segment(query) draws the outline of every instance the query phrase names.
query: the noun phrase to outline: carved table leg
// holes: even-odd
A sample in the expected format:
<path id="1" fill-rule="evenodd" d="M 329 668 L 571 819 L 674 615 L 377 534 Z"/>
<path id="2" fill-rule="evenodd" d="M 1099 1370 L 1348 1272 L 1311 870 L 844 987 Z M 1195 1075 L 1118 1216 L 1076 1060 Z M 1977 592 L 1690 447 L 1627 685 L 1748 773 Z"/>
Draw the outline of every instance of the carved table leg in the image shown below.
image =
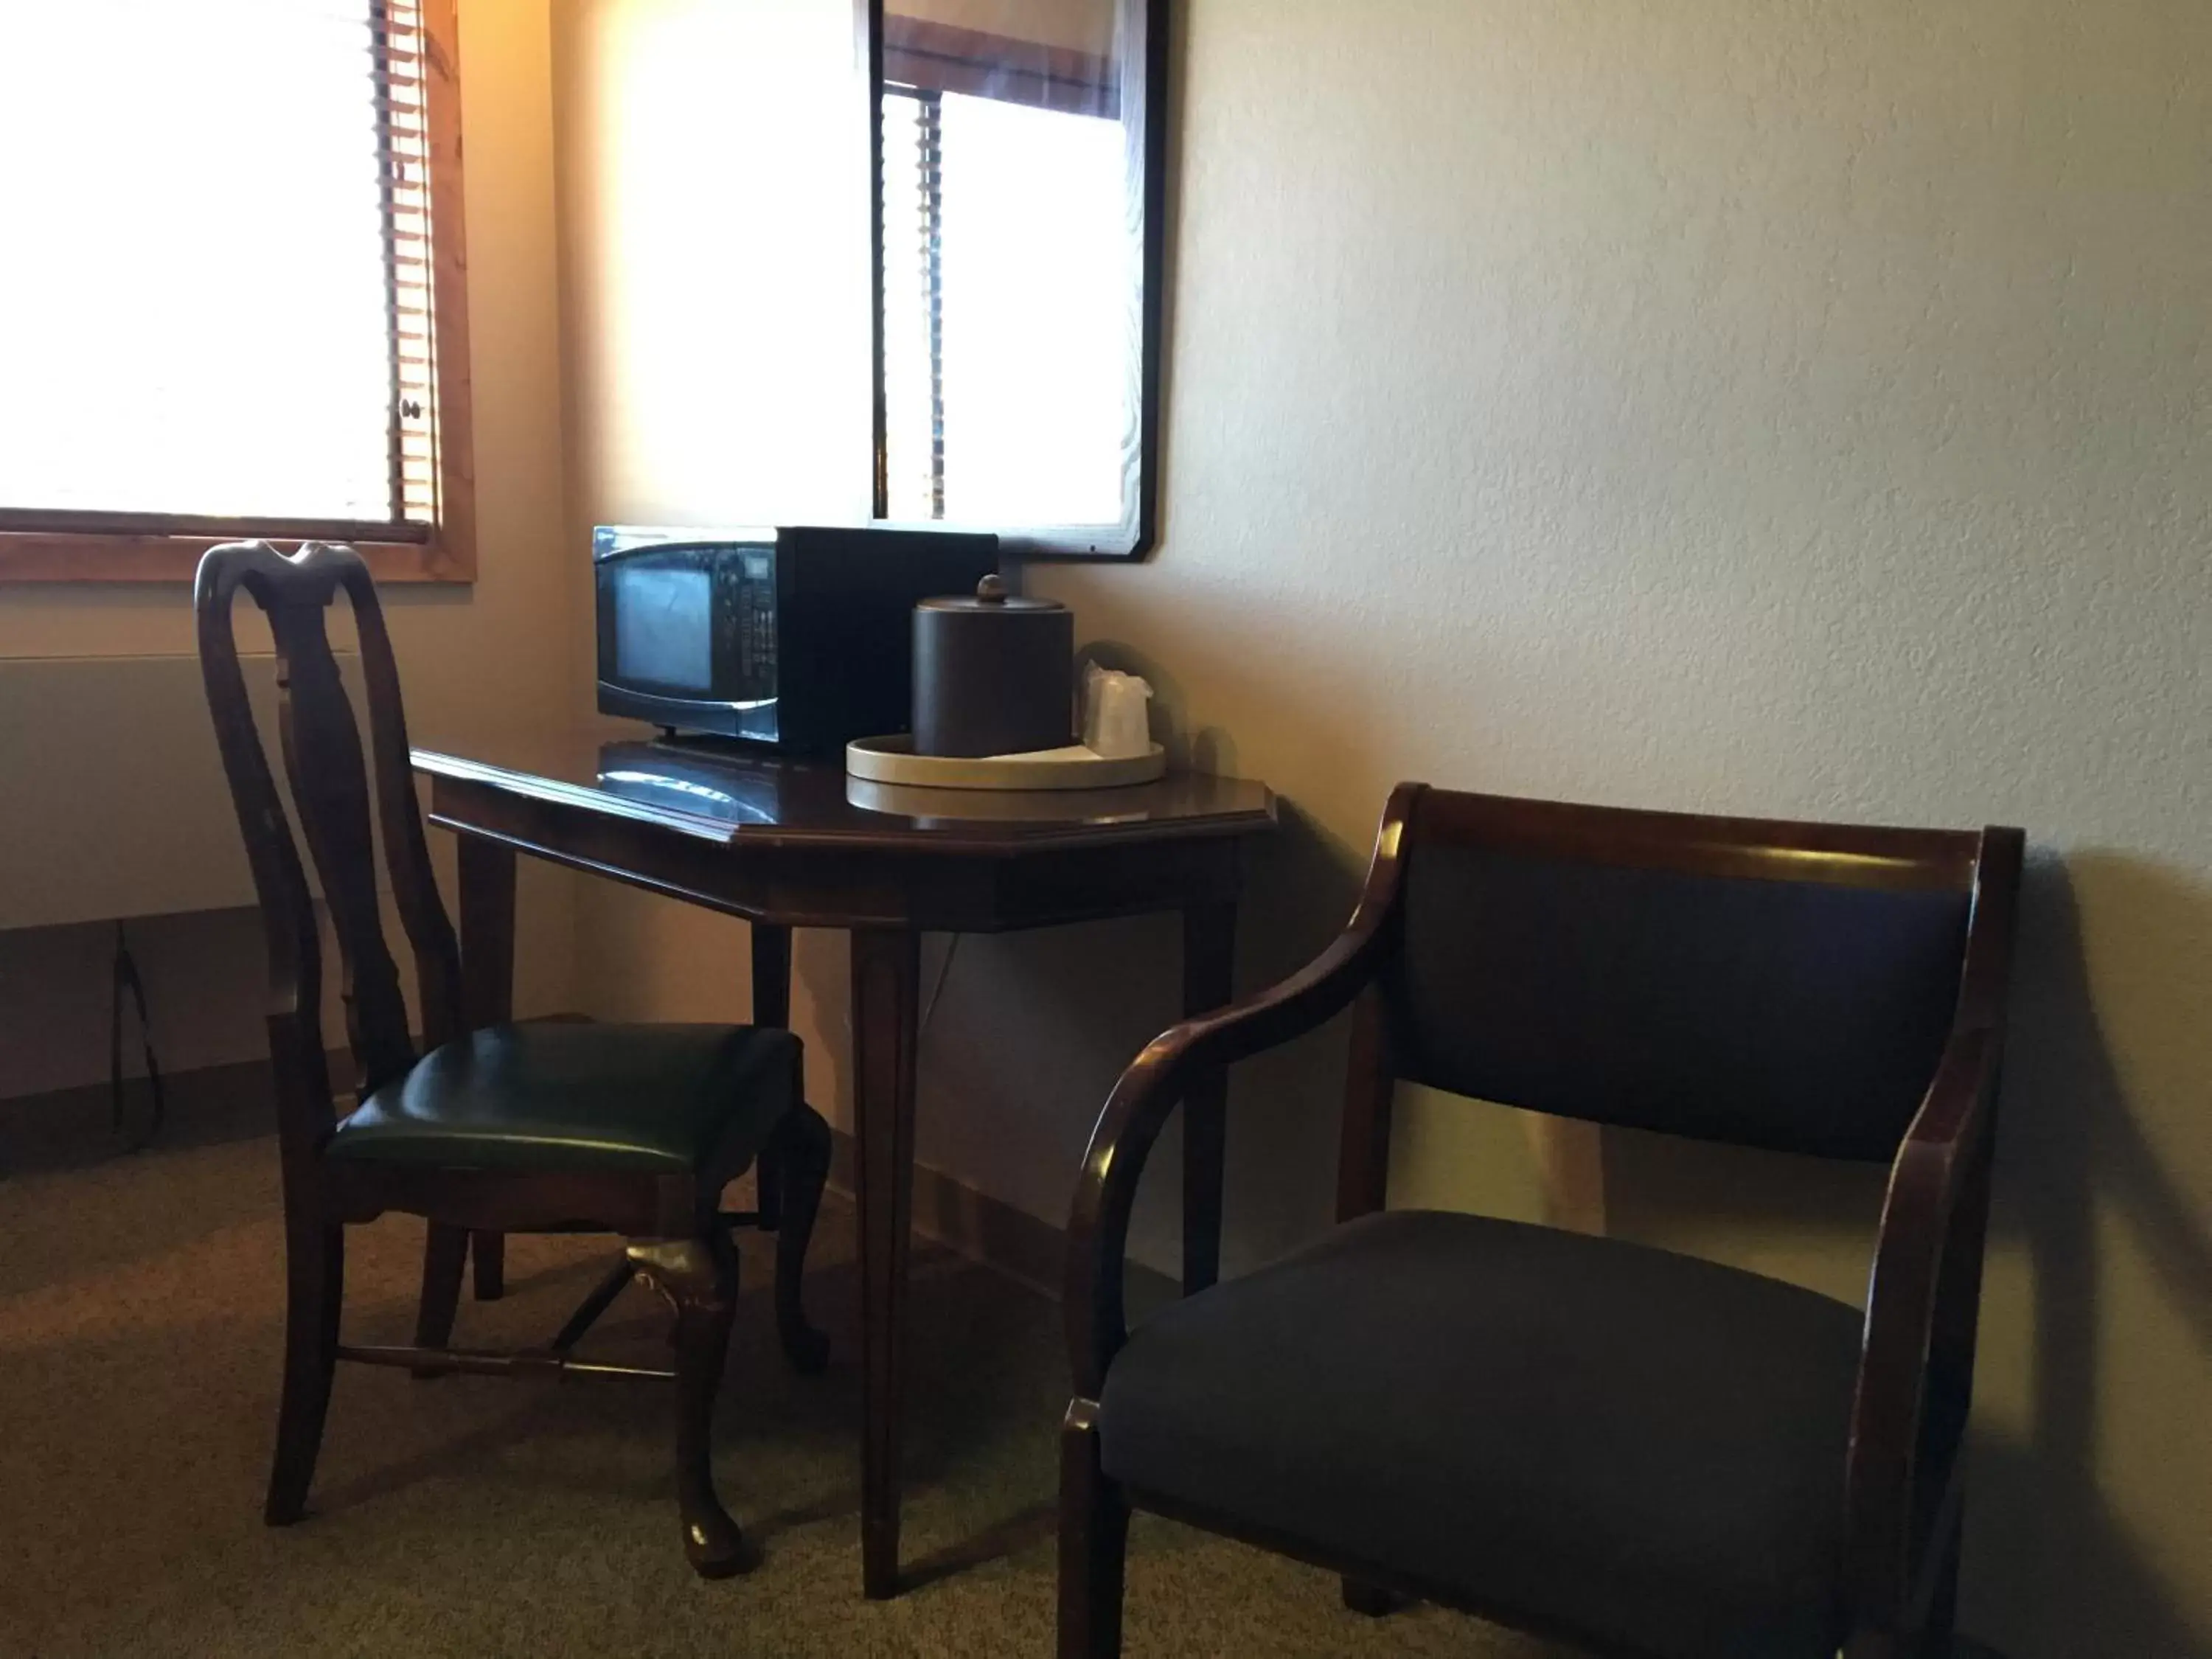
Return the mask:
<path id="1" fill-rule="evenodd" d="M 788 1029 L 792 959 L 792 929 L 764 923 L 750 923 L 752 1024 Z"/>
<path id="2" fill-rule="evenodd" d="M 1218 1279 L 1224 1200 L 1227 1075 L 1218 1068 L 1190 1083 L 1183 1101 L 1183 1292 L 1188 1296 L 1212 1285 Z M 1186 1018 L 1214 1011 L 1231 1000 L 1236 912 L 1233 901 L 1191 905 L 1183 911 L 1183 1011 Z"/>
<path id="3" fill-rule="evenodd" d="M 856 1189 L 862 1272 L 863 1373 L 863 1470 L 862 1536 L 865 1594 L 874 1600 L 894 1596 L 898 1588 L 900 1402 L 902 1328 L 908 1260 L 919 990 L 919 936 L 910 931 L 873 929 L 852 933 L 852 993 L 858 1158 Z"/>
<path id="4" fill-rule="evenodd" d="M 465 1022 L 471 1031 L 512 1019 L 516 872 L 514 849 L 477 836 L 464 834 L 459 837 L 459 921 Z M 504 1236 L 495 1231 L 473 1234 L 475 1295 L 479 1301 L 497 1301 L 503 1294 Z"/>
<path id="5" fill-rule="evenodd" d="M 788 1030 L 792 955 L 791 929 L 757 921 L 750 925 L 752 1024 Z M 755 1178 L 758 1224 L 762 1231 L 778 1232 L 783 1225 L 783 1204 L 791 1178 L 781 1166 L 784 1148 L 774 1136 L 757 1155 Z M 804 1097 L 803 1073 L 799 1093 Z"/>
<path id="6" fill-rule="evenodd" d="M 827 1363 L 830 1344 L 826 1335 L 809 1324 L 803 1308 L 805 1257 L 831 1161 L 831 1136 L 828 1125 L 817 1113 L 801 1103 L 782 1124 L 775 1137 L 775 1182 L 781 1218 L 777 1239 L 774 1295 L 780 1342 L 791 1365 L 804 1375 L 819 1372 Z M 767 1208 L 769 1166 L 763 1163 L 763 1210 Z"/>
<path id="7" fill-rule="evenodd" d="M 704 1238 L 630 1243 L 626 1253 L 640 1276 L 669 1301 L 676 1310 L 677 1431 L 677 1477 L 686 1557 L 702 1577 L 723 1577 L 747 1571 L 758 1558 L 720 1503 L 714 1486 L 711 1443 L 712 1419 L 726 1359 L 738 1291 L 738 1260 L 726 1232 L 717 1226 Z"/>

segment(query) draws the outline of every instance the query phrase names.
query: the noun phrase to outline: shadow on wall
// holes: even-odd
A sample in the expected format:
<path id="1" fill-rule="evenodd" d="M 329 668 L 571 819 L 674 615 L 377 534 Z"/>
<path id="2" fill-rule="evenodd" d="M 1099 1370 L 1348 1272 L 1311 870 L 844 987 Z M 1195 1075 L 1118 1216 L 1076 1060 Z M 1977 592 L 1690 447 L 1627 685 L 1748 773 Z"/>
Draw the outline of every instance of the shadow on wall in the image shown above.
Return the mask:
<path id="1" fill-rule="evenodd" d="M 917 1159 L 1057 1226 L 1064 1224 L 1087 1139 L 1112 1084 L 1145 1044 L 1179 1018 L 1181 971 L 1179 933 L 1172 916 L 1148 916 L 963 940 L 939 1000 L 935 998 L 949 939 L 925 939 L 921 976 L 923 1007 L 936 1005 L 919 1044 Z M 1324 1227 L 1330 1219 L 1344 1037 L 1340 1028 L 1241 1068 L 1231 1078 L 1228 1262 L 1232 1271 L 1268 1258 Z M 1349 913 L 1368 848 L 1345 847 L 1285 802 L 1278 833 L 1254 842 L 1238 931 L 1237 989 L 1248 995 L 1301 966 L 1337 933 Z M 842 945 L 802 932 L 795 952 L 796 979 L 823 1020 L 818 1047 L 836 1079 L 837 1116 L 849 1126 L 849 1054 Z M 1179 1260 L 1180 1133 L 1172 1121 L 1147 1167 L 1132 1240 L 1137 1260 L 1165 1270 Z M 1185 747 L 1206 769 L 1234 773 L 1235 754 L 1218 734 L 1201 732 Z"/>
<path id="2" fill-rule="evenodd" d="M 1121 641 L 1099 640 L 1084 645 L 1076 652 L 1075 673 L 1079 698 L 1085 672 L 1090 665 L 1137 675 L 1145 679 L 1153 692 L 1149 711 L 1152 738 L 1164 748 L 1169 769 L 1232 777 L 1241 776 L 1234 738 L 1221 726 L 1207 726 L 1184 732 L 1176 727 L 1170 711 L 1190 706 L 1182 684 L 1161 660 Z"/>
<path id="3" fill-rule="evenodd" d="M 1076 1010 L 1081 1030 L 1053 1031 L 1049 1017 L 1036 1020 L 1037 1051 L 1019 1057 L 1009 1074 L 1022 1097 L 1003 1103 L 1009 1117 L 1048 1111 L 1055 1121 L 1046 1218 L 1061 1224 L 1090 1132 L 1115 1079 L 1145 1044 L 1176 1020 L 1180 1006 L 1180 945 L 1171 921 L 1067 929 L 1051 937 L 988 944 L 1008 964 L 998 1000 L 1021 994 L 1012 981 L 1021 969 L 1037 976 L 1025 994 L 1054 1010 Z M 1233 1273 L 1260 1264 L 1322 1230 L 1331 1218 L 1345 1035 L 1343 1023 L 1231 1072 L 1224 1267 Z M 1285 802 L 1277 833 L 1254 842 L 1239 920 L 1235 985 L 1239 996 L 1252 995 L 1309 961 L 1342 927 L 1353 901 L 1352 854 Z M 1135 1258 L 1162 1271 L 1176 1271 L 1180 1257 L 1181 1127 L 1173 1121 L 1147 1165 L 1131 1243 Z M 970 1090 L 1005 1086 L 979 1067 L 963 1079 Z"/>
<path id="4" fill-rule="evenodd" d="M 1332 1220 L 1349 1018 L 1341 1015 L 1322 1031 L 1237 1066 L 1231 1082 L 1223 1270 L 1233 1274 L 1262 1264 L 1322 1231 Z M 1267 988 L 1310 962 L 1341 931 L 1357 900 L 1371 854 L 1371 839 L 1350 845 L 1288 799 L 1278 798 L 1278 832 L 1252 843 L 1239 919 L 1235 983 L 1240 999 Z M 1151 714 L 1154 738 L 1165 747 L 1170 768 L 1226 776 L 1242 776 L 1235 738 L 1218 726 L 1178 731 L 1167 711 L 1190 706 L 1182 684 L 1164 663 L 1121 641 L 1094 641 L 1078 652 L 1078 675 L 1090 663 L 1144 677 L 1155 691 Z M 1157 1206 L 1159 1189 L 1180 1180 L 1180 1158 L 1165 1137 L 1146 1176 Z M 1158 1251 L 1150 1263 L 1167 1270 L 1172 1257 Z"/>
<path id="5" fill-rule="evenodd" d="M 1181 967 L 1173 919 L 1152 916 L 965 941 L 938 996 L 950 938 L 926 938 L 921 962 L 921 1001 L 930 1014 L 919 1050 L 917 1159 L 1060 1226 L 1096 1116 L 1121 1069 L 1177 1016 Z M 1233 1271 L 1267 1259 L 1326 1226 L 1331 1215 L 1345 1034 L 1341 1024 L 1310 1041 L 1240 1068 L 1232 1080 L 1227 1266 Z M 1336 934 L 1349 915 L 1370 849 L 1341 842 L 1286 802 L 1279 834 L 1255 842 L 1238 934 L 1237 988 L 1247 995 L 1301 966 Z M 802 930 L 794 939 L 794 1019 L 818 1021 L 808 1061 L 814 1103 L 843 1128 L 852 1127 L 848 957 L 842 938 Z M 1158 690 L 1152 723 L 1175 767 L 1235 776 L 1239 759 L 1232 739 L 1215 728 L 1181 735 L 1168 729 L 1162 706 L 1176 707 L 1180 688 L 1161 663 L 1108 641 L 1085 647 L 1081 660 L 1142 674 Z M 1179 1258 L 1180 1131 L 1171 1124 L 1148 1167 L 1132 1244 L 1139 1261 L 1165 1269 Z"/>
<path id="6" fill-rule="evenodd" d="M 832 931 L 808 929 L 793 931 L 793 1021 L 795 1027 L 803 1022 L 802 1002 L 812 1009 L 815 1039 L 808 1044 L 806 1065 L 810 1103 L 836 1126 L 850 1132 L 852 1040 L 849 1000 L 850 947 L 848 935 Z"/>
<path id="7" fill-rule="evenodd" d="M 2202 1516 L 2188 1455 L 2162 1474 L 2114 1462 L 2115 1423 L 2148 1441 L 2162 1422 L 2196 1431 L 2190 1383 L 2212 1346 L 2212 1249 L 2191 1176 L 2163 1158 L 2123 1084 L 2091 988 L 2081 915 L 2086 893 L 2103 937 L 2125 939 L 2098 987 L 2139 1068 L 2133 1086 L 2178 1123 L 2212 1068 L 2201 952 L 2212 933 L 2212 891 L 2177 871 L 2138 859 L 2095 852 L 2033 860 L 2026 876 L 1985 1318 L 1966 1569 L 1964 1623 L 2014 1659 L 2098 1653 L 2212 1659 L 2212 1638 L 2106 1497 L 2106 1483 L 2128 1481 L 2139 1514 Z M 927 1162 L 932 1121 L 965 1124 L 1010 1146 L 1036 1194 L 1025 1206 L 1058 1224 L 1082 1146 L 1115 1073 L 1144 1039 L 1177 973 L 1172 928 L 1148 921 L 969 943 L 923 1056 L 922 1142 Z M 1700 1253 L 1698 1228 L 1754 1242 L 1752 1265 L 1849 1296 L 1863 1278 L 1878 1178 L 1825 1185 L 1821 1171 L 1704 1174 L 1610 1136 L 1605 1164 L 1613 1231 Z M 1330 1218 L 1346 1024 L 1340 1019 L 1323 1032 L 1238 1068 L 1232 1083 L 1225 1268 L 1242 1272 L 1315 1234 Z M 1280 833 L 1255 845 L 1237 950 L 1239 992 L 1247 996 L 1307 962 L 1344 924 L 1369 855 L 1284 802 Z M 1171 1130 L 1148 1171 L 1138 1226 L 1140 1260 L 1172 1265 L 1178 1164 Z M 823 1013 L 843 1008 L 842 943 L 801 935 L 798 973 Z M 1182 751 L 1212 769 L 1235 770 L 1234 745 L 1200 732 Z M 843 1095 L 846 1033 L 823 1031 Z M 1148 675 L 1156 666 L 1123 652 L 1100 658 Z M 933 941 L 922 965 L 927 996 L 943 948 Z M 1112 1028 L 1109 1041 L 1085 1037 L 1096 1016 Z M 992 1063 L 960 1066 L 951 1057 L 973 1049 Z"/>
<path id="8" fill-rule="evenodd" d="M 2186 1109 L 2186 1090 L 2212 1073 L 2201 975 L 2186 965 L 2212 936 L 2212 894 L 2175 872 L 2136 859 L 2094 853 L 2033 859 L 2025 875 L 1981 1341 L 1961 1621 L 2014 1659 L 2067 1659 L 2089 1654 L 2205 1659 L 2212 1645 L 2106 1497 L 2110 1483 L 2145 1484 L 2142 1470 L 2115 1468 L 2114 1424 L 2195 1425 L 2190 1370 L 2173 1376 L 2156 1356 L 2177 1340 L 2197 1357 L 2212 1351 L 2212 1248 L 2200 1218 L 2205 1209 L 2156 1151 L 2123 1085 L 2091 991 L 2078 893 L 2091 892 L 2097 915 L 2126 918 L 2125 963 L 2148 965 L 2130 983 L 2100 982 L 2107 1008 L 2169 1044 L 2167 1086 L 2141 1095 Z M 1618 1236 L 1729 1261 L 1856 1302 L 1863 1295 L 1885 1174 L 1871 1166 L 1825 1163 L 1610 1130 L 1605 1139 L 1607 1228 Z M 2183 1517 L 2203 1512 L 2185 1456 L 2134 1507 Z M 2116 1284 L 2124 1255 L 2148 1264 L 2148 1277 Z"/>
<path id="9" fill-rule="evenodd" d="M 2209 1638 L 2142 1556 L 2100 1488 L 2100 1439 L 2121 1414 L 2179 1425 L 2191 1423 L 2202 1404 L 2146 1389 L 2157 1375 L 2155 1358 L 2140 1356 L 2123 1383 L 2112 1376 L 2115 1355 L 2136 1346 L 2114 1327 L 2113 1243 L 2121 1237 L 2150 1266 L 2159 1317 L 2177 1322 L 2188 1346 L 2212 1352 L 2212 1252 L 2201 1201 L 2179 1184 L 2139 1123 L 2119 1077 L 2089 988 L 2078 895 L 2084 888 L 2185 951 L 2212 938 L 2212 894 L 2172 870 L 2116 854 L 2085 853 L 2070 864 L 2039 859 L 2027 871 L 2000 1144 L 1992 1254 L 2024 1251 L 2030 1272 L 2031 1368 L 2026 1437 L 1984 1433 L 1973 1449 L 1963 1621 L 2014 1655 L 2136 1654 L 2179 1659 L 2212 1655 Z M 2179 1075 L 2201 1082 L 2212 1070 L 2207 1008 L 2178 1006 L 2136 1011 L 2197 1052 L 2182 1055 Z M 2161 975 L 2156 984 L 2130 984 L 2121 994 L 2185 1002 L 2203 992 L 2202 979 Z"/>
<path id="10" fill-rule="evenodd" d="M 1224 1270 L 1240 1273 L 1273 1258 L 1325 1229 L 1332 1222 L 1350 1016 L 1340 1015 L 1321 1031 L 1237 1066 L 1231 1080 Z M 1245 996 L 1274 983 L 1310 961 L 1340 932 L 1352 911 L 1371 855 L 1371 842 L 1348 845 L 1302 811 L 1284 800 L 1278 834 L 1255 846 L 1240 923 L 1237 987 Z"/>

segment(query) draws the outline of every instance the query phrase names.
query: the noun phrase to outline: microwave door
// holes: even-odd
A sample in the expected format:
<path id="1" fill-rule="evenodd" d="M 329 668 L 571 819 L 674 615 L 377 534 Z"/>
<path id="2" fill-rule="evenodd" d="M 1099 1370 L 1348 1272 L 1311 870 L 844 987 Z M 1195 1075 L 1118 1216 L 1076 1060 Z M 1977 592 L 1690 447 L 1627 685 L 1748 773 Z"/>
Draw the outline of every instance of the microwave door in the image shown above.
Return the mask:
<path id="1" fill-rule="evenodd" d="M 599 698 L 601 711 L 629 715 L 672 728 L 775 742 L 778 733 L 773 554 L 769 549 L 725 544 L 641 546 L 604 555 L 596 560 Z"/>
<path id="2" fill-rule="evenodd" d="M 663 561 L 617 567 L 618 593 L 616 611 L 616 674 L 624 683 L 660 686 L 682 697 L 709 698 L 714 695 L 712 571 L 698 566 Z"/>

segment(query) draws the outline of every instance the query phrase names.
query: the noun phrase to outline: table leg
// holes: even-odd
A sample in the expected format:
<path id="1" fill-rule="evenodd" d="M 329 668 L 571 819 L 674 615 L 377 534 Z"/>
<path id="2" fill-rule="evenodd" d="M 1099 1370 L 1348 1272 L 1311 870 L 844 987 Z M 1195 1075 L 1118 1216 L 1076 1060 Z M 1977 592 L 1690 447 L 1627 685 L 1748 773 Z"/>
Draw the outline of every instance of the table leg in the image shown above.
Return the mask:
<path id="1" fill-rule="evenodd" d="M 790 928 L 754 921 L 750 926 L 751 963 L 751 1022 L 755 1026 L 788 1029 L 792 962 L 792 936 Z M 757 1154 L 755 1168 L 756 1206 L 761 1229 L 769 1231 L 780 1231 L 782 1222 L 785 1176 L 779 1148 L 773 1139 Z"/>
<path id="2" fill-rule="evenodd" d="M 465 1021 L 471 1030 L 505 1023 L 512 1018 L 516 878 L 516 858 L 513 848 L 478 836 L 465 834 L 459 836 L 459 922 Z M 480 1231 L 471 1235 L 475 1295 L 479 1301 L 495 1301 L 503 1295 L 504 1234 Z"/>
<path id="3" fill-rule="evenodd" d="M 863 1462 L 862 1537 L 865 1595 L 872 1599 L 889 1598 L 898 1589 L 900 1401 L 903 1304 L 907 1287 L 913 1166 L 919 985 L 919 935 L 910 931 L 869 929 L 853 931 L 851 977 L 857 1167 L 855 1182 L 861 1259 L 863 1341 Z"/>
<path id="4" fill-rule="evenodd" d="M 1183 1101 L 1183 1291 L 1188 1296 L 1212 1285 L 1218 1279 L 1223 1212 L 1227 1074 L 1217 1067 L 1190 1083 Z M 1218 1009 L 1231 1000 L 1237 906 L 1230 901 L 1191 905 L 1183 911 L 1183 1011 L 1186 1018 Z"/>
<path id="5" fill-rule="evenodd" d="M 792 969 L 792 933 L 789 927 L 756 922 L 750 925 L 751 956 L 752 1024 L 788 1029 Z"/>

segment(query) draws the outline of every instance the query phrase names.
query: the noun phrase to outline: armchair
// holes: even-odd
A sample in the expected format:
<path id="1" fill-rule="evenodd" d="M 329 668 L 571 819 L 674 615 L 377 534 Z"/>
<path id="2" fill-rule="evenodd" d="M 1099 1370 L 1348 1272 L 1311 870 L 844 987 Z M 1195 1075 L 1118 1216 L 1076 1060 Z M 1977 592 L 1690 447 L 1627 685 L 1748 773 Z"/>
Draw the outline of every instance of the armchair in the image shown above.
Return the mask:
<path id="1" fill-rule="evenodd" d="M 1364 888 L 1347 928 L 1313 963 L 1257 997 L 1164 1033 L 1125 1071 L 1097 1121 L 1073 1206 L 1065 1304 L 1075 1391 L 1062 1432 L 1060 1639 L 1061 1659 L 1118 1655 L 1126 1529 L 1133 1507 L 1164 1514 L 1337 1571 L 1356 1612 L 1420 1596 L 1636 1659 L 1744 1655 L 1889 1659 L 1949 1651 L 1962 1509 L 1960 1449 L 1968 1407 L 2021 833 L 1863 829 L 1633 811 L 1445 793 L 1408 783 L 1390 796 Z M 1392 1090 L 1400 1079 L 1547 1113 L 1814 1156 L 1887 1163 L 1891 1171 L 1866 1311 L 1756 1275 L 1630 1243 L 1469 1216 L 1384 1210 Z M 1337 1227 L 1279 1262 L 1186 1298 L 1131 1333 L 1121 1291 L 1130 1212 L 1145 1160 L 1189 1080 L 1310 1031 L 1355 1004 L 1340 1151 Z"/>

